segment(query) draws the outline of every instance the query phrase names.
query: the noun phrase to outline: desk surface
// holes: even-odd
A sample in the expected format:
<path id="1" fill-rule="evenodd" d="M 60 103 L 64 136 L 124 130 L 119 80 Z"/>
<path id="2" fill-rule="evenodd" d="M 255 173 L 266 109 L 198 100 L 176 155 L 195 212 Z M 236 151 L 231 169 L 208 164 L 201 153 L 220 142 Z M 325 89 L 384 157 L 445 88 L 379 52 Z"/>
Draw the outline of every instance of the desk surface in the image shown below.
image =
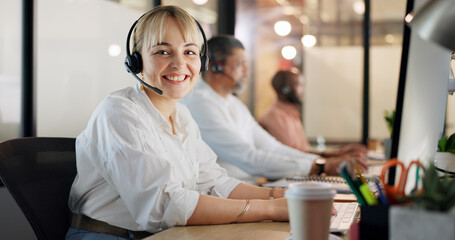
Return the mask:
<path id="1" fill-rule="evenodd" d="M 263 240 L 285 240 L 290 234 L 289 232 L 290 228 L 288 222 L 260 222 L 258 223 L 238 223 L 234 224 L 212 225 L 192 226 L 174 227 L 149 237 L 145 240 L 196 240 L 205 239 L 228 240 L 234 239 L 243 240 L 254 240 L 258 239 Z M 379 174 L 384 161 L 376 161 L 375 164 L 370 164 L 370 174 Z M 349 233 L 348 233 L 340 237 L 344 240 L 349 240 Z"/>
<path id="2" fill-rule="evenodd" d="M 238 223 L 234 224 L 212 225 L 194 226 L 174 227 L 149 237 L 145 240 L 197 240 L 204 239 L 229 240 L 234 239 L 243 240 L 253 240 L 257 239 L 264 240 L 284 240 L 290 235 L 289 231 L 290 227 L 288 222 L 261 222 L 259 223 Z M 349 239 L 348 234 L 341 237 L 346 240 Z"/>

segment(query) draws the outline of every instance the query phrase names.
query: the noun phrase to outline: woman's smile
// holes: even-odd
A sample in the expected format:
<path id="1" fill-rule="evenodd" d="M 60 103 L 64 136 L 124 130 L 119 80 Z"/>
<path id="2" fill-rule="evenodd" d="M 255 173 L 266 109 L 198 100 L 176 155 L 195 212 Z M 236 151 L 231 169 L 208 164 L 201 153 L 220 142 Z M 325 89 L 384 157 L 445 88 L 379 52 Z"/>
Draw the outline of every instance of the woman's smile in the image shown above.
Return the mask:
<path id="1" fill-rule="evenodd" d="M 183 84 L 190 80 L 190 76 L 186 74 L 167 74 L 162 76 L 162 78 L 166 81 L 172 84 Z"/>

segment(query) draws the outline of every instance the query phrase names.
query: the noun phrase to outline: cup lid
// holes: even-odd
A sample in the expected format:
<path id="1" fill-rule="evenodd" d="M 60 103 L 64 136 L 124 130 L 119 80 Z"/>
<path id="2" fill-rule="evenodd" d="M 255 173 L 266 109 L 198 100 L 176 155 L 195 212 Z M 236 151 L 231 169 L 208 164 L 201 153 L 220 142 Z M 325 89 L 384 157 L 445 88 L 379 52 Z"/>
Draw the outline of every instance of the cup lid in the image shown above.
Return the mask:
<path id="1" fill-rule="evenodd" d="M 285 198 L 298 199 L 333 199 L 336 193 L 331 184 L 327 183 L 315 182 L 309 182 L 301 182 L 293 183 L 289 184 L 288 188 L 285 192 Z"/>

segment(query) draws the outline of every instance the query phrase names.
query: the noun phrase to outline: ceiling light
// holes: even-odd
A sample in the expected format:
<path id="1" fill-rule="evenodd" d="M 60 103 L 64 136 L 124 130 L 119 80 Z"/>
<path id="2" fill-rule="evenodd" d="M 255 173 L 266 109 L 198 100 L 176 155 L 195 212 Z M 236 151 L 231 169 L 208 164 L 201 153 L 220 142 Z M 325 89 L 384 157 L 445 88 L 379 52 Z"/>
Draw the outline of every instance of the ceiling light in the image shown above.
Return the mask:
<path id="1" fill-rule="evenodd" d="M 353 4 L 353 8 L 354 12 L 360 15 L 364 14 L 365 10 L 365 5 L 363 1 L 355 1 Z"/>
<path id="2" fill-rule="evenodd" d="M 193 0 L 193 4 L 194 3 L 197 5 L 203 5 L 207 3 L 209 1 L 207 0 Z"/>
<path id="3" fill-rule="evenodd" d="M 281 36 L 285 36 L 289 34 L 291 30 L 291 26 L 289 22 L 287 21 L 279 21 L 274 24 L 274 29 L 277 34 Z"/>
<path id="4" fill-rule="evenodd" d="M 286 46 L 282 48 L 281 53 L 284 58 L 288 60 L 291 60 L 295 58 L 297 53 L 296 48 L 292 46 Z"/>
<path id="5" fill-rule="evenodd" d="M 313 35 L 312 35 L 306 34 L 308 35 L 304 35 L 301 39 L 302 44 L 306 47 L 311 47 L 315 46 L 315 45 L 317 41 L 316 37 Z"/>

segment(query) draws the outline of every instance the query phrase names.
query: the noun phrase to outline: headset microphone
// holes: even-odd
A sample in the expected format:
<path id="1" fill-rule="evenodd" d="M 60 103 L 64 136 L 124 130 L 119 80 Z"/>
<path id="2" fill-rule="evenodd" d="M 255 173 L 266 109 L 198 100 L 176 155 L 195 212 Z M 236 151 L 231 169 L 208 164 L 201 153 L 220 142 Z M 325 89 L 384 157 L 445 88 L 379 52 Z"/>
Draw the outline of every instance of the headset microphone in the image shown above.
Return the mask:
<path id="1" fill-rule="evenodd" d="M 142 84 L 147 87 L 151 89 L 160 95 L 162 95 L 163 91 L 156 87 L 150 86 L 136 75 L 142 71 L 142 58 L 139 52 L 136 51 L 131 54 L 129 49 L 130 45 L 129 40 L 130 42 L 131 35 L 134 29 L 138 22 L 145 14 L 140 17 L 134 22 L 129 31 L 127 36 L 126 47 L 126 57 L 124 63 L 126 70 L 130 73 Z M 201 51 L 200 57 L 201 63 L 201 67 L 200 71 L 203 72 L 207 71 L 208 65 L 208 56 L 207 41 L 205 33 L 202 27 L 196 19 L 195 21 L 202 35 L 204 44 L 203 45 L 204 51 Z"/>
<path id="2" fill-rule="evenodd" d="M 218 72 L 225 76 L 236 84 L 235 87 L 237 89 L 241 87 L 242 83 L 241 84 L 240 80 L 237 80 L 227 74 L 223 71 L 222 72 Z"/>
<path id="3" fill-rule="evenodd" d="M 126 62 L 125 60 L 125 66 L 128 72 L 132 74 L 139 82 L 145 86 L 151 89 L 160 95 L 164 94 L 162 93 L 164 92 L 160 89 L 156 87 L 154 87 L 148 84 L 138 77 L 129 67 Z"/>

